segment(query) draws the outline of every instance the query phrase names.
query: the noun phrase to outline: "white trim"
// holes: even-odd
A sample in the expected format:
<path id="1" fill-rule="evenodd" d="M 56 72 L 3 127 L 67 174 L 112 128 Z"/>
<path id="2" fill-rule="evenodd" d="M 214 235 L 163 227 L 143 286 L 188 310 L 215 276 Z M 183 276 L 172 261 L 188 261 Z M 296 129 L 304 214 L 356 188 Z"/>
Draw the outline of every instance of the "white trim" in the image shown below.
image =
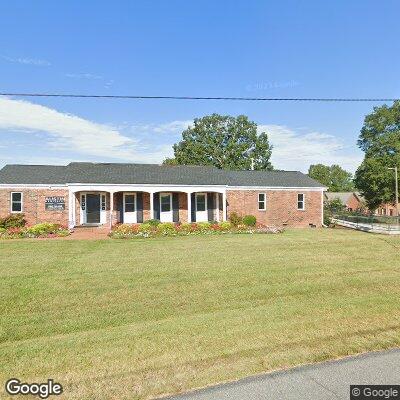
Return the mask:
<path id="1" fill-rule="evenodd" d="M 227 219 L 227 199 L 226 192 L 223 192 L 223 200 L 222 198 L 223 204 L 223 219 L 221 220 L 226 221 Z"/>
<path id="2" fill-rule="evenodd" d="M 294 191 L 298 190 L 305 191 L 327 191 L 328 187 L 293 187 L 271 186 L 239 186 L 217 185 L 178 185 L 156 184 L 110 184 L 88 183 L 68 183 L 66 184 L 0 184 L 0 188 L 11 189 L 15 188 L 16 189 L 20 188 L 33 189 L 41 188 L 56 189 L 71 188 L 76 187 L 77 191 L 93 191 L 92 187 L 102 188 L 102 190 L 108 192 L 107 188 L 111 189 L 116 192 L 121 191 L 128 187 L 135 191 L 142 191 L 152 193 L 165 190 L 167 188 L 173 191 L 181 191 L 186 193 L 190 190 L 193 192 L 197 191 L 216 192 L 221 193 L 225 190 L 283 190 Z M 139 188 L 145 188 L 145 190 L 136 190 Z M 156 189 L 161 187 L 161 190 Z M 151 188 L 151 191 L 146 190 Z M 87 190 L 86 187 L 91 188 Z"/>
<path id="3" fill-rule="evenodd" d="M 219 193 L 216 193 L 216 221 L 219 222 L 220 222 L 220 218 L 219 205 Z"/>
<path id="4" fill-rule="evenodd" d="M 23 192 L 15 191 L 14 191 L 10 193 L 10 213 L 14 214 L 23 213 L 23 205 L 24 207 L 23 198 Z M 13 203 L 20 203 L 21 205 L 21 210 L 19 211 L 13 211 Z M 21 200 L 19 201 L 13 201 L 13 194 L 20 194 L 21 196 Z"/>
<path id="5" fill-rule="evenodd" d="M 87 222 L 87 194 L 92 194 L 99 195 L 99 203 L 100 219 L 99 224 L 105 224 L 107 221 L 107 192 L 105 191 L 99 192 L 101 191 L 85 191 L 80 193 L 80 223 L 82 224 L 86 224 Z M 105 210 L 102 210 L 102 196 L 105 196 Z M 85 196 L 85 210 L 82 210 L 82 197 Z"/>
<path id="6" fill-rule="evenodd" d="M 187 195 L 187 215 L 188 223 L 190 223 L 192 222 L 192 218 L 191 201 L 191 192 L 188 192 Z"/>
<path id="7" fill-rule="evenodd" d="M 123 219 L 124 223 L 137 223 L 137 193 L 135 192 L 124 192 L 123 195 Z M 126 221 L 126 213 L 125 209 L 126 205 L 126 197 L 127 195 L 132 196 L 134 196 L 134 207 L 135 211 L 134 212 L 130 212 L 134 214 L 134 221 Z"/>
<path id="8" fill-rule="evenodd" d="M 298 211 L 305 211 L 305 209 L 306 197 L 304 193 L 297 193 L 297 197 L 296 206 Z M 298 206 L 299 201 L 300 202 L 302 202 L 303 206 L 304 207 L 300 208 Z M 302 195 L 303 196 L 303 200 L 301 201 L 299 199 L 299 195 Z"/>
<path id="9" fill-rule="evenodd" d="M 54 185 L 34 184 L 36 185 L 28 184 L 12 184 L 14 185 L 8 184 L 0 184 L 0 188 L 3 189 L 41 189 L 45 188 L 50 189 L 66 189 L 68 185 Z"/>
<path id="10" fill-rule="evenodd" d="M 267 197 L 265 192 L 259 192 L 257 195 L 258 211 L 266 211 L 267 207 Z M 260 208 L 260 197 L 258 196 L 262 195 L 264 196 L 264 200 L 262 201 L 264 204 L 264 208 Z"/>
<path id="11" fill-rule="evenodd" d="M 326 187 L 283 187 L 263 186 L 227 186 L 227 191 L 234 191 L 232 190 L 238 191 L 242 190 L 249 191 L 280 191 L 278 190 L 285 191 L 318 191 L 318 192 L 322 191 L 326 191 Z"/>
<path id="12" fill-rule="evenodd" d="M 160 217 L 160 221 L 163 222 L 173 222 L 173 197 L 171 192 L 160 192 L 159 195 L 159 201 Z M 164 196 L 169 196 L 170 200 L 170 211 L 168 212 L 169 211 L 162 212 L 161 203 L 161 197 Z M 162 217 L 162 213 L 164 213 L 164 216 L 168 215 L 168 217 L 167 219 L 163 221 Z"/>
<path id="13" fill-rule="evenodd" d="M 208 220 L 208 196 L 206 192 L 196 192 L 195 195 L 195 208 L 196 222 L 207 222 Z M 197 204 L 198 200 L 197 199 L 198 195 L 204 195 L 205 199 L 205 210 L 203 211 L 198 211 L 197 208 Z M 200 215 L 200 218 L 197 216 Z M 205 218 L 204 216 L 203 214 L 205 214 Z"/>

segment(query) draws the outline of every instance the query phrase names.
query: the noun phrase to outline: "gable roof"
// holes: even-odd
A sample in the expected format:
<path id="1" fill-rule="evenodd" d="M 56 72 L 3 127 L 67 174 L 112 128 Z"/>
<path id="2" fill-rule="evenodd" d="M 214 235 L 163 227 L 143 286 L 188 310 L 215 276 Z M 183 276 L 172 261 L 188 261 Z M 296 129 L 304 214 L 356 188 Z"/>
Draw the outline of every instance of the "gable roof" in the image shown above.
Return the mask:
<path id="1" fill-rule="evenodd" d="M 324 196 L 326 200 L 331 201 L 335 199 L 339 199 L 343 204 L 348 204 L 346 203 L 350 200 L 351 196 L 356 196 L 357 200 L 362 201 L 362 197 L 359 193 L 355 192 L 326 192 L 325 191 Z"/>
<path id="2" fill-rule="evenodd" d="M 277 187 L 300 187 L 323 188 L 320 183 L 298 171 L 237 171 L 223 170 L 210 166 L 169 166 L 153 164 L 101 163 L 74 162 L 64 166 L 38 165 L 6 165 L 0 172 L 0 184 L 30 184 L 34 185 L 41 184 L 71 184 L 75 183 L 90 184 L 160 184 L 183 185 L 211 185 Z"/>

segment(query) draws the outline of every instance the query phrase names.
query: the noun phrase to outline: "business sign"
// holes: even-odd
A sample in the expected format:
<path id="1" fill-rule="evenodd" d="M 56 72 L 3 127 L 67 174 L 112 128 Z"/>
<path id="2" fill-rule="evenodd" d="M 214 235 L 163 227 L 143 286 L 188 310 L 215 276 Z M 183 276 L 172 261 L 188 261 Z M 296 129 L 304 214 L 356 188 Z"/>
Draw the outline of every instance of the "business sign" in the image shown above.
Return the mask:
<path id="1" fill-rule="evenodd" d="M 51 211 L 60 211 L 65 210 L 65 197 L 61 196 L 54 196 L 50 197 L 45 197 L 45 209 Z"/>

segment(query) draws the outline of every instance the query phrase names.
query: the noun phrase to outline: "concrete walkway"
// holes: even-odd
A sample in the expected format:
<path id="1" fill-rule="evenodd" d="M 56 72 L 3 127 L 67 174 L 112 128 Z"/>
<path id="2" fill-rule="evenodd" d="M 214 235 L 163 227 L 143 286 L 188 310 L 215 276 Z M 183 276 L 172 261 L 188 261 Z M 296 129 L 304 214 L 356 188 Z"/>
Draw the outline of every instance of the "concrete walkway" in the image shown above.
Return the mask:
<path id="1" fill-rule="evenodd" d="M 291 400 L 350 399 L 349 389 L 351 384 L 389 384 L 400 384 L 400 349 L 381 352 L 375 352 L 353 357 L 276 372 L 243 379 L 236 382 L 220 385 L 178 396 L 168 397 L 168 399 L 181 400 L 240 400 L 249 399 L 254 400 L 279 399 Z"/>

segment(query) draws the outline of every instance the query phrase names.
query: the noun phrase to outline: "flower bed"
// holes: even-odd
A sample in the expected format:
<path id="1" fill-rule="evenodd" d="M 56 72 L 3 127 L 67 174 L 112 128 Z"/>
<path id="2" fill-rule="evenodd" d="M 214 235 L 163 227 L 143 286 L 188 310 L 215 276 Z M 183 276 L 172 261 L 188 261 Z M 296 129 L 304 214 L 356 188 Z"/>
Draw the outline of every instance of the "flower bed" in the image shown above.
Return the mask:
<path id="1" fill-rule="evenodd" d="M 211 223 L 207 222 L 191 223 L 156 223 L 152 221 L 141 224 L 119 224 L 115 225 L 109 235 L 113 238 L 145 238 L 167 236 L 207 235 L 211 235 L 231 233 L 242 234 L 280 233 L 284 230 L 276 227 L 261 226 L 261 225 L 251 227 L 246 225 L 241 225 L 235 226 L 228 221 L 219 223 L 215 222 Z"/>
<path id="2" fill-rule="evenodd" d="M 71 233 L 67 228 L 59 224 L 51 223 L 41 223 L 28 227 L 18 227 L 0 228 L 0 239 L 8 239 L 31 238 L 41 238 L 62 237 L 67 236 Z"/>

